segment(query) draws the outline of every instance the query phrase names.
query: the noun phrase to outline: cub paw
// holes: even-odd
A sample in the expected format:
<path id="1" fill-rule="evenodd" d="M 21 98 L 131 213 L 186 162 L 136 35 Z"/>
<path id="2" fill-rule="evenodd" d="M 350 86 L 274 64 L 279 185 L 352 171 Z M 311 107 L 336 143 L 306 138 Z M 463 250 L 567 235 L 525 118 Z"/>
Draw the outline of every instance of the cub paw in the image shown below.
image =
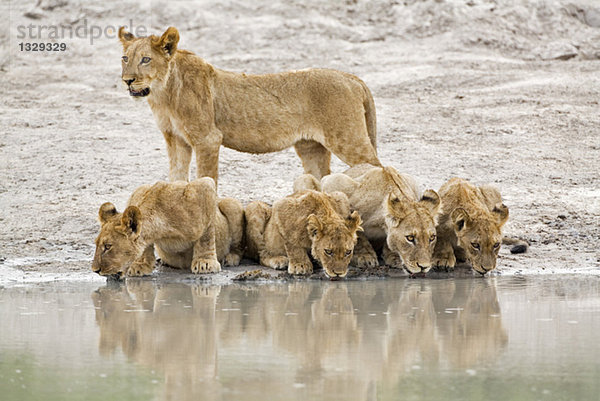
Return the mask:
<path id="1" fill-rule="evenodd" d="M 437 270 L 444 270 L 448 271 L 453 270 L 456 264 L 456 258 L 453 252 L 445 253 L 433 256 L 432 263 L 433 267 Z"/>
<path id="2" fill-rule="evenodd" d="M 215 273 L 221 271 L 221 266 L 219 262 L 215 259 L 196 259 L 192 261 L 191 268 L 192 273 L 196 274 Z"/>
<path id="3" fill-rule="evenodd" d="M 312 273 L 313 272 L 313 268 L 312 263 L 308 262 L 291 262 L 290 260 L 288 267 L 288 273 L 295 275 L 307 275 Z"/>
<path id="4" fill-rule="evenodd" d="M 274 257 L 267 257 L 262 260 L 262 264 L 265 266 L 275 269 L 280 270 L 282 270 L 288 267 L 288 258 L 285 256 L 276 256 Z"/>
<path id="5" fill-rule="evenodd" d="M 133 263 L 126 271 L 126 276 L 131 277 L 139 277 L 149 275 L 151 274 L 155 266 L 143 263 Z"/>
<path id="6" fill-rule="evenodd" d="M 227 266 L 237 266 L 239 265 L 241 260 L 241 256 L 237 254 L 233 253 L 228 253 L 224 258 L 224 265 Z"/>
<path id="7" fill-rule="evenodd" d="M 364 253 L 362 254 L 354 254 L 352 258 L 351 264 L 357 267 L 362 268 L 368 268 L 380 266 L 378 261 L 377 256 L 369 253 Z"/>

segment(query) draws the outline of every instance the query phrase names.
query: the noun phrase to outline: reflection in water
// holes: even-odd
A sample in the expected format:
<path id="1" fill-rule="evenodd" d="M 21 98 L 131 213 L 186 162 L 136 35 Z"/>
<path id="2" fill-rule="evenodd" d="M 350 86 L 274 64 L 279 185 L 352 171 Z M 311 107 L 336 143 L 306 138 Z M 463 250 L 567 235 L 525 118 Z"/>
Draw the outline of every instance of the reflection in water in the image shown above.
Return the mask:
<path id="1" fill-rule="evenodd" d="M 436 400 L 596 400 L 600 389 L 600 341 L 600 277 L 561 276 L 555 277 L 493 277 L 481 279 L 406 279 L 358 282 L 294 282 L 279 284 L 230 285 L 221 287 L 133 280 L 116 286 L 98 286 L 92 283 L 47 283 L 42 285 L 0 288 L 0 390 L 2 400 L 150 400 L 399 400 L 421 399 Z"/>
<path id="2" fill-rule="evenodd" d="M 244 394 L 244 399 L 265 399 L 268 390 L 269 399 L 304 399 L 317 396 L 322 399 L 364 400 L 377 398 L 378 389 L 384 392 L 415 371 L 427 374 L 442 370 L 465 370 L 496 360 L 509 339 L 503 326 L 494 279 L 482 280 L 395 280 L 384 284 L 353 282 L 296 282 L 285 284 L 213 287 L 167 284 L 131 280 L 124 285 L 102 287 L 92 294 L 100 334 L 99 349 L 101 355 L 111 355 L 119 348 L 132 361 L 165 377 L 162 399 L 227 399 L 233 394 Z"/>

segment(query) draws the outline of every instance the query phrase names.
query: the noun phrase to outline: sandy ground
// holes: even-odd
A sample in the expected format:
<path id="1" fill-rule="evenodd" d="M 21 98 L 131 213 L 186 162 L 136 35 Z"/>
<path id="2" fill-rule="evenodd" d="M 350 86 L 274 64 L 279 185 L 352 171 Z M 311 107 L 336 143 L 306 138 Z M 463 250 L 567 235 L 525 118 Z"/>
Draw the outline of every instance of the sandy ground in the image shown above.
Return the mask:
<path id="1" fill-rule="evenodd" d="M 44 1 L 36 9 L 34 2 L 2 2 L 2 14 L 11 16 L 2 29 L 0 105 L 0 283 L 71 279 L 100 279 L 89 271 L 98 227 L 96 217 L 99 204 L 110 200 L 122 210 L 130 193 L 139 185 L 167 178 L 168 165 L 165 146 L 146 101 L 133 102 L 120 83 L 120 44 L 115 37 L 102 37 L 90 44 L 90 37 L 58 39 L 68 45 L 65 52 L 20 52 L 19 42 L 40 42 L 34 38 L 18 38 L 19 26 L 71 24 L 76 27 L 84 23 L 104 27 L 133 23 L 158 34 L 171 24 L 181 30 L 180 48 L 191 50 L 219 68 L 252 73 L 273 72 L 310 67 L 328 67 L 355 73 L 367 83 L 375 98 L 378 120 L 378 152 L 383 163 L 418 177 L 424 188 L 438 188 L 445 180 L 458 175 L 479 184 L 492 183 L 499 187 L 512 214 L 504 233 L 529 240 L 530 252 L 515 256 L 502 249 L 498 271 L 502 274 L 557 272 L 600 273 L 600 254 L 596 243 L 600 237 L 600 116 L 598 103 L 600 86 L 600 9 L 593 8 L 594 1 L 441 0 L 300 2 L 270 1 L 235 2 L 187 1 L 156 2 Z M 245 204 L 255 199 L 270 202 L 290 193 L 293 179 L 302 172 L 299 160 L 292 149 L 269 155 L 249 155 L 225 149 L 221 150 L 219 195 L 238 198 Z M 212 279 L 227 281 L 241 271 L 257 266 L 245 266 Z M 335 159 L 332 171 L 343 171 L 345 166 Z"/>

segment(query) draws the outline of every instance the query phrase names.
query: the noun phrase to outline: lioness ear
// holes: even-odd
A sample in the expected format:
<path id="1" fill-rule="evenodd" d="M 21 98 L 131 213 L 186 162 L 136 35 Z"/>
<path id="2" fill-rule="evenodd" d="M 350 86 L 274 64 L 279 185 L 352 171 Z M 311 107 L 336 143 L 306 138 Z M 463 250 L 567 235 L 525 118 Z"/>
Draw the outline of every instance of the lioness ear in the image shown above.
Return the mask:
<path id="1" fill-rule="evenodd" d="M 386 203 L 386 211 L 387 211 L 385 219 L 388 226 L 395 227 L 399 225 L 405 214 L 404 206 L 401 200 L 394 194 L 389 194 L 385 203 Z"/>
<path id="2" fill-rule="evenodd" d="M 433 190 L 429 189 L 423 192 L 420 202 L 428 207 L 433 215 L 437 215 L 439 213 L 441 205 L 441 199 L 438 194 Z"/>
<path id="3" fill-rule="evenodd" d="M 107 202 L 103 204 L 102 204 L 98 212 L 99 220 L 101 224 L 105 224 L 108 220 L 111 217 L 117 214 L 117 212 L 116 208 L 113 203 Z"/>
<path id="4" fill-rule="evenodd" d="M 362 221 L 361 217 L 357 211 L 353 211 L 346 219 L 346 225 L 350 231 L 355 232 L 360 231 L 360 232 L 364 231 L 362 227 L 361 228 Z"/>
<path id="5" fill-rule="evenodd" d="M 139 235 L 140 229 L 141 217 L 141 213 L 139 209 L 135 206 L 128 206 L 123 213 L 121 220 L 121 225 L 125 228 L 128 235 Z"/>
<path id="6" fill-rule="evenodd" d="M 468 223 L 470 219 L 468 214 L 465 209 L 461 208 L 457 208 L 452 211 L 450 217 L 457 231 L 459 231 L 463 230 Z"/>
<path id="7" fill-rule="evenodd" d="M 321 231 L 322 229 L 322 225 L 320 221 L 316 215 L 312 214 L 308 216 L 307 221 L 307 229 L 309 236 L 309 237 L 313 238 L 317 236 Z"/>
<path id="8" fill-rule="evenodd" d="M 500 203 L 496 205 L 492 211 L 492 213 L 496 216 L 498 223 L 500 227 L 507 221 L 509 216 L 509 212 L 508 207 L 503 204 Z"/>
<path id="9" fill-rule="evenodd" d="M 135 39 L 135 36 L 129 32 L 127 32 L 123 26 L 121 27 L 120 27 L 118 32 L 118 36 L 123 46 L 126 47 Z"/>
<path id="10" fill-rule="evenodd" d="M 173 27 L 169 27 L 163 34 L 160 38 L 154 39 L 152 41 L 152 46 L 161 51 L 164 51 L 166 55 L 170 58 L 176 51 L 178 42 L 180 37 L 177 29 Z"/>

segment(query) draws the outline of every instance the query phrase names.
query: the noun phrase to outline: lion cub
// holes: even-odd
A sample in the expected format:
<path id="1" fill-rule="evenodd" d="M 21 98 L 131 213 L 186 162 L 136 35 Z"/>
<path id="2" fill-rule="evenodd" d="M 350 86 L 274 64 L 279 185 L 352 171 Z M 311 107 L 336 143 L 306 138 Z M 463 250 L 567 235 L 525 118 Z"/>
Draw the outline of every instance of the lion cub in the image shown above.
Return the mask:
<path id="1" fill-rule="evenodd" d="M 496 260 L 503 239 L 501 229 L 509 216 L 508 208 L 502 203 L 502 199 L 498 190 L 491 186 L 475 186 L 465 180 L 458 178 L 452 178 L 440 188 L 439 193 L 442 199 L 443 209 L 437 228 L 438 239 L 434 253 L 434 265 L 448 269 L 453 269 L 457 261 L 468 261 L 476 272 L 483 274 L 496 268 Z"/>
<path id="2" fill-rule="evenodd" d="M 96 249 L 92 266 L 92 270 L 102 275 L 120 277 L 124 274 L 128 276 L 141 276 L 151 274 L 155 264 L 154 247 L 164 262 L 174 267 L 189 269 L 194 273 L 206 273 L 221 271 L 220 259 L 227 264 L 238 265 L 242 254 L 243 216 L 243 207 L 239 202 L 232 199 L 224 199 L 217 202 L 215 183 L 211 178 L 203 178 L 189 183 L 180 181 L 171 183 L 159 182 L 153 185 L 145 185 L 137 188 L 129 199 L 128 206 L 123 213 L 118 213 L 113 203 L 104 203 L 99 210 L 101 230 L 96 240 Z"/>
<path id="3" fill-rule="evenodd" d="M 287 269 L 290 274 L 304 275 L 312 273 L 313 267 L 308 252 L 321 264 L 329 278 L 341 278 L 346 276 L 357 237 L 357 232 L 362 231 L 360 215 L 356 212 L 351 213 L 347 197 L 341 193 L 326 194 L 313 190 L 304 190 L 277 201 L 271 207 L 263 202 L 252 202 L 246 208 L 245 212 L 247 224 L 246 231 L 247 253 L 249 257 L 259 261 L 262 265 L 276 269 Z"/>
<path id="4" fill-rule="evenodd" d="M 353 209 L 358 211 L 363 220 L 364 233 L 359 236 L 353 259 L 353 263 L 360 267 L 370 267 L 378 265 L 377 255 L 372 245 L 382 249 L 382 256 L 385 264 L 394 267 L 404 267 L 410 274 L 425 273 L 429 271 L 432 265 L 431 258 L 436 240 L 436 226 L 437 216 L 440 210 L 440 198 L 434 190 L 426 190 L 421 197 L 413 178 L 399 173 L 392 167 L 376 167 L 369 165 L 360 165 L 349 169 L 345 172 L 323 177 L 321 184 L 324 192 L 341 191 L 347 195 Z"/>

